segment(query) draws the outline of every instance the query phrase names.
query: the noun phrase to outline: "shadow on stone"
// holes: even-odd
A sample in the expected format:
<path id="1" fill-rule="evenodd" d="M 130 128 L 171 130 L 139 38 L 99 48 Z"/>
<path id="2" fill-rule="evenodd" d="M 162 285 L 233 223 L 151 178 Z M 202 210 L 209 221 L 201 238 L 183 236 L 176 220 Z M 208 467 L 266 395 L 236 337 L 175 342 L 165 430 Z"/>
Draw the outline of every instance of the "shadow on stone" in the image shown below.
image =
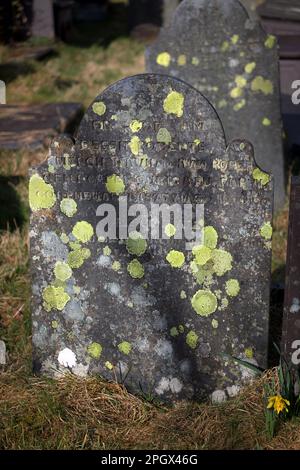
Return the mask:
<path id="1" fill-rule="evenodd" d="M 21 228 L 25 222 L 27 218 L 26 210 L 22 203 L 18 194 L 14 186 L 19 183 L 22 177 L 14 176 L 8 177 L 4 176 L 0 176 L 0 232 L 8 230 L 12 232 L 17 228 Z"/>

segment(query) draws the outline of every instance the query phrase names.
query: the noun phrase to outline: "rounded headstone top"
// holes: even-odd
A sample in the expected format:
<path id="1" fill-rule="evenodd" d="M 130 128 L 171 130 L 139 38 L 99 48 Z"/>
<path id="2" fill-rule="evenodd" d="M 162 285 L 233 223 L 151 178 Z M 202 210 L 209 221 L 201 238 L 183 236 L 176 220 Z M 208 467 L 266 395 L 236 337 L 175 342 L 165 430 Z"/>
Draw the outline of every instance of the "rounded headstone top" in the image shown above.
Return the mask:
<path id="1" fill-rule="evenodd" d="M 191 144 L 198 141 L 204 144 L 206 153 L 223 152 L 226 146 L 223 128 L 219 118 L 214 108 L 202 94 L 186 83 L 178 79 L 164 75 L 156 74 L 142 74 L 120 80 L 102 92 L 89 107 L 79 127 L 76 138 L 78 142 L 82 141 L 89 142 L 118 141 L 123 143 L 127 141 L 129 149 L 133 138 L 143 144 L 156 141 L 160 142 L 166 140 L 166 144 L 173 142 L 185 144 Z"/>

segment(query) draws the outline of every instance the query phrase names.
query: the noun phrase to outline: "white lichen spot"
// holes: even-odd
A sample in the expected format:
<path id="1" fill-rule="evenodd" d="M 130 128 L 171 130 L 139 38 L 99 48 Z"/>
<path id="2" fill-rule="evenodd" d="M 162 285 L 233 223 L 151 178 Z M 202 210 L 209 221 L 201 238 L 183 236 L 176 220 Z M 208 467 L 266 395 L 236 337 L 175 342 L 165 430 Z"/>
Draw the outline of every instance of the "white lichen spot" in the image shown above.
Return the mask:
<path id="1" fill-rule="evenodd" d="M 227 398 L 226 395 L 226 393 L 222 390 L 215 390 L 211 395 L 211 400 L 213 404 L 217 404 L 225 402 Z"/>
<path id="2" fill-rule="evenodd" d="M 76 356 L 74 352 L 68 348 L 66 348 L 59 352 L 58 356 L 58 360 L 59 364 L 65 367 L 73 368 L 76 364 Z"/>

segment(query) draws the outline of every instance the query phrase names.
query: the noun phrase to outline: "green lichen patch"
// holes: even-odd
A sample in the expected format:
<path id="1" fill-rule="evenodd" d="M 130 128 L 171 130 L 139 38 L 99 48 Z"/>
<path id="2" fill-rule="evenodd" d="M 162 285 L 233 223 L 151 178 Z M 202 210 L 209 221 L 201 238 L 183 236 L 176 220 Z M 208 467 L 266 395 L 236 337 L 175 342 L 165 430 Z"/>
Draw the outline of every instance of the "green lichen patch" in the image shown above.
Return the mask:
<path id="1" fill-rule="evenodd" d="M 143 125 L 143 123 L 142 122 L 137 120 L 133 120 L 130 124 L 130 128 L 133 133 L 135 133 L 142 129 Z"/>
<path id="2" fill-rule="evenodd" d="M 93 112 L 98 115 L 101 116 L 105 114 L 106 110 L 106 106 L 104 102 L 95 102 L 92 106 Z"/>
<path id="3" fill-rule="evenodd" d="M 110 256 L 112 251 L 111 252 L 111 248 L 110 247 L 106 245 L 103 249 L 103 252 L 104 256 Z"/>
<path id="4" fill-rule="evenodd" d="M 171 143 L 172 139 L 170 132 L 165 128 L 160 128 L 158 132 L 156 137 L 157 141 L 157 142 L 166 144 L 167 145 Z"/>
<path id="5" fill-rule="evenodd" d="M 49 309 L 50 310 L 55 309 L 61 311 L 64 309 L 65 305 L 69 302 L 70 298 L 70 296 L 65 292 L 63 287 L 61 287 L 47 286 L 43 291 L 42 296 L 44 300 L 45 303 Z"/>
<path id="6" fill-rule="evenodd" d="M 225 288 L 227 295 L 231 297 L 235 297 L 239 294 L 240 290 L 240 285 L 238 280 L 236 279 L 231 279 L 226 282 Z"/>
<path id="7" fill-rule="evenodd" d="M 121 267 L 121 263 L 118 261 L 114 261 L 112 264 L 112 269 L 117 272 L 120 271 Z"/>
<path id="8" fill-rule="evenodd" d="M 112 176 L 107 177 L 106 184 L 106 188 L 109 193 L 119 195 L 123 194 L 125 190 L 125 185 L 123 180 L 122 179 L 122 178 L 115 174 L 111 175 Z"/>
<path id="9" fill-rule="evenodd" d="M 191 303 L 194 310 L 195 310 L 198 315 L 206 317 L 213 313 L 217 310 L 217 306 L 218 306 L 216 297 L 212 292 L 204 290 L 198 290 L 194 295 L 191 300 Z"/>
<path id="10" fill-rule="evenodd" d="M 69 243 L 69 237 L 65 234 L 67 233 L 62 233 L 60 236 L 61 241 L 65 244 Z"/>
<path id="11" fill-rule="evenodd" d="M 273 229 L 271 223 L 269 222 L 267 222 L 263 224 L 263 225 L 260 229 L 260 235 L 266 240 L 271 240 L 272 238 L 273 233 Z"/>
<path id="12" fill-rule="evenodd" d="M 170 238 L 174 236 L 176 233 L 176 227 L 172 224 L 170 223 L 166 225 L 164 231 L 166 235 Z"/>
<path id="13" fill-rule="evenodd" d="M 196 348 L 198 344 L 199 337 L 196 333 L 195 331 L 191 330 L 191 332 L 190 330 L 186 336 L 186 342 L 188 346 L 192 349 L 196 349 Z"/>
<path id="14" fill-rule="evenodd" d="M 180 298 L 183 300 L 187 298 L 187 295 L 185 291 L 183 290 L 181 290 L 180 294 Z"/>
<path id="15" fill-rule="evenodd" d="M 99 359 L 102 353 L 103 348 L 102 347 L 100 344 L 96 342 L 93 342 L 87 347 L 87 351 L 90 356 L 95 359 Z"/>
<path id="16" fill-rule="evenodd" d="M 273 35 L 268 35 L 268 36 L 264 44 L 266 48 L 272 49 L 275 46 L 276 42 L 276 37 Z"/>
<path id="17" fill-rule="evenodd" d="M 232 269 L 232 263 L 233 259 L 231 254 L 228 252 L 224 250 L 220 249 L 216 249 L 212 251 L 212 255 L 211 258 L 213 262 L 213 267 L 214 273 L 218 276 L 223 276 L 224 274 Z"/>
<path id="18" fill-rule="evenodd" d="M 138 156 L 140 154 L 142 146 L 142 144 L 139 137 L 137 136 L 133 136 L 129 144 L 128 144 L 131 151 L 134 156 Z"/>
<path id="19" fill-rule="evenodd" d="M 132 349 L 132 344 L 127 341 L 122 341 L 122 342 L 118 344 L 118 348 L 120 352 L 126 355 L 129 355 Z"/>
<path id="20" fill-rule="evenodd" d="M 181 323 L 178 327 L 178 329 L 179 333 L 183 333 L 184 331 L 184 327 Z"/>
<path id="21" fill-rule="evenodd" d="M 250 348 L 246 348 L 245 350 L 245 354 L 246 358 L 251 359 L 253 359 L 254 356 L 253 349 L 249 347 Z"/>
<path id="22" fill-rule="evenodd" d="M 72 275 L 72 271 L 71 267 L 67 263 L 59 261 L 55 263 L 54 274 L 56 278 L 57 279 L 63 282 L 64 282 L 69 279 Z"/>
<path id="23" fill-rule="evenodd" d="M 213 319 L 211 323 L 213 328 L 216 329 L 218 328 L 219 324 L 219 322 L 215 319 Z"/>
<path id="24" fill-rule="evenodd" d="M 261 92 L 266 95 L 273 94 L 274 89 L 273 85 L 271 81 L 267 79 L 265 79 L 261 76 L 256 76 L 251 83 L 251 90 L 255 92 Z"/>
<path id="25" fill-rule="evenodd" d="M 254 180 L 261 183 L 262 187 L 263 186 L 267 185 L 270 181 L 270 177 L 269 175 L 258 168 L 255 168 L 253 171 L 252 175 Z"/>
<path id="26" fill-rule="evenodd" d="M 63 213 L 68 217 L 72 217 L 76 214 L 77 210 L 77 204 L 75 200 L 71 198 L 63 198 L 60 204 L 60 208 L 62 212 Z"/>
<path id="27" fill-rule="evenodd" d="M 157 56 L 156 60 L 157 64 L 164 67 L 168 67 L 170 65 L 171 57 L 169 53 L 167 52 L 162 52 Z"/>
<path id="28" fill-rule="evenodd" d="M 89 258 L 91 254 L 90 250 L 85 248 L 81 248 L 70 252 L 68 255 L 68 257 L 67 261 L 69 266 L 74 269 L 78 268 L 82 266 L 85 260 Z"/>
<path id="29" fill-rule="evenodd" d="M 144 268 L 142 264 L 136 259 L 134 259 L 128 264 L 127 269 L 127 270 L 131 277 L 135 279 L 139 279 L 143 278 L 144 274 Z"/>
<path id="30" fill-rule="evenodd" d="M 179 332 L 176 326 L 175 326 L 171 328 L 170 331 L 170 335 L 173 337 L 175 337 L 179 335 Z"/>
<path id="31" fill-rule="evenodd" d="M 80 221 L 75 224 L 75 225 L 72 231 L 72 233 L 76 239 L 83 243 L 87 243 L 92 238 L 94 234 L 94 230 L 91 224 L 85 221 Z"/>
<path id="32" fill-rule="evenodd" d="M 166 257 L 166 259 L 173 268 L 180 268 L 184 265 L 185 261 L 185 257 L 184 253 L 175 250 L 171 250 Z"/>
<path id="33" fill-rule="evenodd" d="M 37 211 L 43 209 L 49 209 L 54 206 L 56 200 L 56 196 L 53 188 L 51 184 L 46 183 L 38 174 L 34 174 L 30 179 L 29 184 L 29 204 L 32 211 Z"/>
<path id="34" fill-rule="evenodd" d="M 251 62 L 247 64 L 246 64 L 245 68 L 245 72 L 248 74 L 251 74 L 254 70 L 256 68 L 256 64 L 255 62 Z"/>
<path id="35" fill-rule="evenodd" d="M 206 246 L 202 245 L 194 247 L 193 247 L 192 251 L 195 258 L 195 261 L 198 266 L 204 266 L 210 259 L 212 254 L 212 250 Z"/>
<path id="36" fill-rule="evenodd" d="M 183 54 L 181 54 L 178 56 L 177 63 L 180 66 L 185 66 L 187 62 L 186 56 Z"/>
<path id="37" fill-rule="evenodd" d="M 143 255 L 146 251 L 147 247 L 147 243 L 140 232 L 135 231 L 128 234 L 130 235 L 126 241 L 126 246 L 128 253 L 133 254 L 131 255 L 139 256 Z"/>
<path id="38" fill-rule="evenodd" d="M 57 329 L 58 327 L 58 322 L 55 320 L 54 319 L 51 323 L 51 325 L 53 329 Z"/>
<path id="39" fill-rule="evenodd" d="M 204 229 L 204 245 L 212 250 L 216 248 L 218 241 L 218 234 L 216 230 L 213 226 L 206 226 Z"/>
<path id="40" fill-rule="evenodd" d="M 178 117 L 181 117 L 183 114 L 184 100 L 184 96 L 180 93 L 175 91 L 171 91 L 165 99 L 163 105 L 164 111 L 169 114 L 174 114 Z"/>

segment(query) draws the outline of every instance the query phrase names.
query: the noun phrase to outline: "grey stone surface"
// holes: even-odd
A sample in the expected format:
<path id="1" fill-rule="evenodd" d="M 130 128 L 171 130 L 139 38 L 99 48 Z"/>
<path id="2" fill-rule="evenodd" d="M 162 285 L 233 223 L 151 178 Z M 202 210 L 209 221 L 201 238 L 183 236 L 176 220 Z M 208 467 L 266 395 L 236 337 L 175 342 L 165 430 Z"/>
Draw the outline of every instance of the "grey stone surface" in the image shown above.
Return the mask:
<path id="1" fill-rule="evenodd" d="M 111 86 L 95 99 L 83 118 L 74 143 L 65 137 L 53 142 L 48 161 L 31 170 L 29 189 L 31 212 L 30 230 L 34 367 L 36 371 L 53 375 L 63 372 L 67 366 L 77 374 L 98 373 L 108 379 L 124 380 L 130 391 L 154 394 L 162 399 L 172 400 L 203 397 L 217 391 L 214 396 L 233 394 L 248 377 L 244 368 L 223 355 L 233 355 L 266 367 L 267 358 L 273 183 L 271 178 L 256 166 L 251 144 L 237 139 L 227 147 L 222 126 L 214 109 L 202 95 L 184 82 L 171 77 L 150 74 L 127 78 Z M 128 212 L 136 202 L 149 210 L 137 228 L 129 227 L 128 232 L 150 229 L 151 204 L 192 205 L 194 209 L 194 225 L 203 222 L 195 213 L 195 205 L 204 204 L 204 238 L 191 252 L 186 243 L 187 231 L 180 240 L 180 226 L 174 236 L 166 230 L 167 224 L 162 220 L 162 237 L 154 240 L 152 230 L 141 244 L 118 232 L 117 239 L 99 237 L 99 224 L 107 215 L 102 204 L 113 204 L 119 222 L 124 228 L 127 209 L 119 210 L 120 197 L 127 198 Z"/>
<path id="2" fill-rule="evenodd" d="M 5 365 L 6 363 L 6 346 L 4 341 L 2 340 L 0 340 L 0 365 Z"/>
<path id="3" fill-rule="evenodd" d="M 275 208 L 280 208 L 285 200 L 285 190 L 282 139 L 282 125 L 280 111 L 280 98 L 278 64 L 278 53 L 275 38 L 268 36 L 254 18 L 249 16 L 246 10 L 238 0 L 184 0 L 177 9 L 169 27 L 162 29 L 157 41 L 146 51 L 146 66 L 148 72 L 164 73 L 181 79 L 192 85 L 206 96 L 214 106 L 222 120 L 227 140 L 243 137 L 254 144 L 256 160 L 262 169 L 273 174 L 275 182 Z"/>
<path id="4" fill-rule="evenodd" d="M 36 37 L 46 37 L 53 40 L 55 36 L 54 21 L 53 0 L 33 0 L 33 16 L 32 29 L 32 35 Z"/>

